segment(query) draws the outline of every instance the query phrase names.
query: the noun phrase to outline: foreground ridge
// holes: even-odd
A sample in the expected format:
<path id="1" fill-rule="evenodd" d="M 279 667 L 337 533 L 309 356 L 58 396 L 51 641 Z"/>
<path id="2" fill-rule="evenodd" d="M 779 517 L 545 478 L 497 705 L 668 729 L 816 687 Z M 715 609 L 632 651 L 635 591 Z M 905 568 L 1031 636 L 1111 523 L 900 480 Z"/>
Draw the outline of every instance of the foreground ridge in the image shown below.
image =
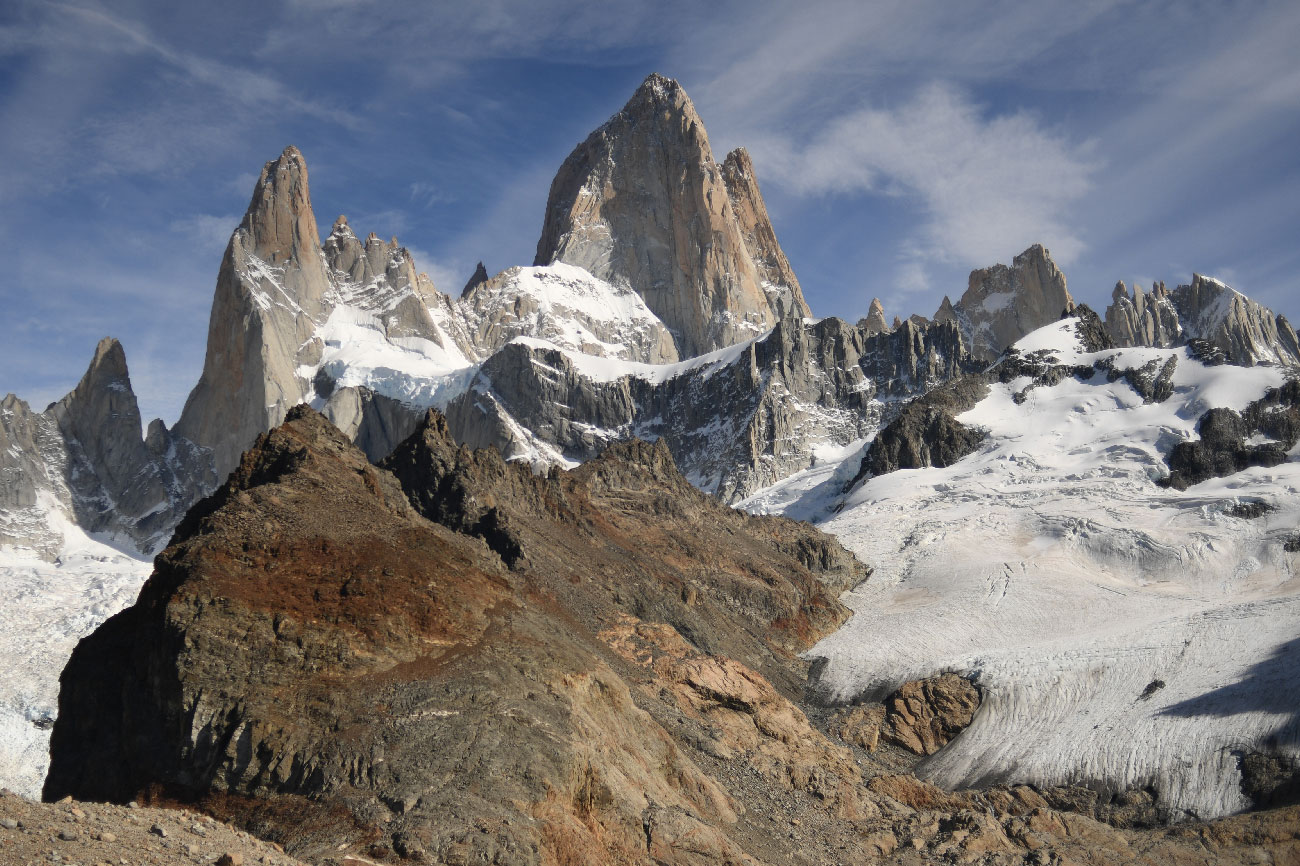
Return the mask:
<path id="1" fill-rule="evenodd" d="M 798 704 L 805 664 L 793 653 L 844 620 L 834 595 L 864 579 L 867 571 L 829 538 L 792 521 L 736 513 L 686 485 L 663 444 L 625 443 L 574 471 L 537 477 L 495 453 L 456 447 L 436 412 L 378 469 L 319 414 L 300 406 L 246 454 L 228 482 L 186 518 L 135 606 L 110 620 L 79 647 L 65 672 L 46 797 L 178 799 L 277 841 L 292 855 L 319 862 L 690 863 L 834 862 L 888 856 L 922 864 L 969 856 L 1016 864 L 1037 849 L 1100 864 L 1176 856 L 1187 862 L 1228 862 L 1264 851 L 1282 860 L 1298 851 L 1295 809 L 1221 822 L 1200 831 L 1126 831 L 1053 809 L 1031 788 L 947 794 L 825 735 Z M 892 737 L 926 751 L 941 744 L 909 727 L 910 704 L 886 711 Z M 949 682 L 902 692 L 938 702 L 962 690 Z M 837 727 L 856 740 L 860 723 Z"/>

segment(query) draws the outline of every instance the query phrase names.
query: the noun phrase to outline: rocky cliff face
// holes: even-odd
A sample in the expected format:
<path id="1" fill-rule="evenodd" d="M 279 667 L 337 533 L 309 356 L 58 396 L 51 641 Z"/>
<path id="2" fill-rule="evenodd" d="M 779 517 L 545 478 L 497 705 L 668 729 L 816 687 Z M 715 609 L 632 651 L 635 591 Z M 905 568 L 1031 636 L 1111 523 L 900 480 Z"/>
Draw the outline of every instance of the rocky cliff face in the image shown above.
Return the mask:
<path id="1" fill-rule="evenodd" d="M 511 458 L 531 457 L 550 462 L 587 460 L 612 441 L 631 435 L 667 440 L 685 474 L 698 487 L 733 502 L 808 466 L 817 447 L 845 446 L 872 433 L 898 411 L 902 401 L 974 367 L 956 327 L 950 324 L 921 327 L 910 321 L 884 334 L 829 318 L 812 325 L 797 317 L 786 317 L 769 335 L 747 346 L 678 370 L 666 378 L 593 375 L 564 353 L 539 347 L 511 346 L 486 361 L 475 384 L 447 407 L 456 438 L 477 446 L 494 445 Z"/>
<path id="2" fill-rule="evenodd" d="M 39 414 L 13 395 L 7 395 L 0 408 L 0 543 L 32 548 L 45 558 L 56 557 L 64 538 L 50 514 L 56 511 L 88 532 L 107 533 L 147 553 L 159 548 L 192 501 L 215 484 L 209 454 L 168 431 L 161 421 L 154 420 L 145 436 L 121 344 L 108 337 L 100 342 L 85 375 L 72 392 Z"/>
<path id="3" fill-rule="evenodd" d="M 311 384 L 297 373 L 298 366 L 318 361 L 322 346 L 313 335 L 328 313 L 330 282 L 310 199 L 306 164 L 298 149 L 289 146 L 277 160 L 265 164 L 244 219 L 230 240 L 219 272 L 210 321 L 204 370 L 188 400 L 176 428 L 178 435 L 212 451 L 217 475 L 222 478 L 237 465 L 240 454 L 260 433 L 281 422 L 289 408 L 307 396 Z"/>
<path id="4" fill-rule="evenodd" d="M 446 348 L 447 339 L 437 326 L 419 290 L 419 275 L 409 251 L 399 245 L 395 237 L 386 243 L 372 232 L 363 243 L 353 233 L 344 216 L 339 216 L 323 246 L 326 262 L 330 272 L 333 302 L 369 312 L 381 321 L 386 338 L 419 337 Z"/>
<path id="5" fill-rule="evenodd" d="M 1183 334 L 1177 311 L 1163 282 L 1154 284 L 1150 292 L 1145 292 L 1135 282 L 1131 296 L 1121 280 L 1112 292 L 1112 304 L 1106 309 L 1105 322 L 1106 330 L 1115 344 L 1121 346 L 1140 346 L 1167 347 L 1178 345 Z"/>
<path id="6" fill-rule="evenodd" d="M 1075 305 L 1067 289 L 1065 277 L 1042 244 L 1036 244 L 1015 257 L 1011 267 L 1000 264 L 970 273 L 968 288 L 956 305 L 950 305 L 946 297 L 935 318 L 938 322 L 954 318 L 960 324 L 973 356 L 986 361 L 995 360 L 1002 350 L 1030 332 L 1057 320 Z"/>
<path id="7" fill-rule="evenodd" d="M 652 74 L 624 108 L 571 153 L 552 183 L 535 265 L 564 262 L 583 268 L 601 280 L 634 289 L 673 334 L 679 357 L 691 357 L 753 338 L 771 327 L 784 312 L 808 316 L 807 306 L 768 220 L 748 156 L 743 151 L 731 154 L 721 167 L 715 163 L 704 127 L 685 91 L 674 81 Z"/>
<path id="8" fill-rule="evenodd" d="M 758 186 L 752 159 L 744 148 L 738 148 L 727 154 L 721 167 L 721 172 L 739 229 L 747 250 L 757 270 L 763 287 L 777 319 L 788 315 L 806 317 L 812 313 L 803 298 L 800 285 L 789 262 L 779 244 L 767 213 L 765 204 Z"/>
<path id="9" fill-rule="evenodd" d="M 1122 282 L 1116 285 L 1106 316 L 1106 328 L 1116 345 L 1166 347 L 1181 345 L 1194 340 L 1205 341 L 1222 352 L 1229 362 L 1245 366 L 1264 364 L 1294 366 L 1300 363 L 1300 345 L 1294 330 L 1284 316 L 1278 315 L 1219 281 L 1196 274 L 1191 284 L 1168 291 L 1163 282 L 1156 284 L 1148 294 L 1135 284 L 1131 296 Z"/>

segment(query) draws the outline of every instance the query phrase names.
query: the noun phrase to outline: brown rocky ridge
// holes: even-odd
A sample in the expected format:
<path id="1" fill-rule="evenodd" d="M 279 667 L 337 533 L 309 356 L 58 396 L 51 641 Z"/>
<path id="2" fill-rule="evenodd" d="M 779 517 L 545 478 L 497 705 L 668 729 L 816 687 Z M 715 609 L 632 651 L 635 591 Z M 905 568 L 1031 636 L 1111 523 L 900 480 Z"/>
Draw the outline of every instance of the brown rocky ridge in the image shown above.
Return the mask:
<path id="1" fill-rule="evenodd" d="M 686 484 L 663 445 L 627 442 L 575 470 L 537 476 L 493 452 L 457 447 L 436 412 L 379 468 L 322 417 L 302 406 L 247 453 L 227 483 L 188 515 L 135 604 L 80 644 L 65 672 L 45 796 L 181 804 L 227 820 L 311 862 L 683 863 L 1022 862 L 1283 862 L 1298 851 L 1296 808 L 1194 827 L 1141 832 L 1113 828 L 1083 815 L 1059 813 L 1030 788 L 945 793 L 909 775 L 905 754 L 886 743 L 872 753 L 823 733 L 826 711 L 800 702 L 807 665 L 795 653 L 845 620 L 836 596 L 868 574 L 839 544 L 804 524 L 734 512 Z M 971 696 L 948 683 L 903 687 L 890 730 L 951 734 Z"/>

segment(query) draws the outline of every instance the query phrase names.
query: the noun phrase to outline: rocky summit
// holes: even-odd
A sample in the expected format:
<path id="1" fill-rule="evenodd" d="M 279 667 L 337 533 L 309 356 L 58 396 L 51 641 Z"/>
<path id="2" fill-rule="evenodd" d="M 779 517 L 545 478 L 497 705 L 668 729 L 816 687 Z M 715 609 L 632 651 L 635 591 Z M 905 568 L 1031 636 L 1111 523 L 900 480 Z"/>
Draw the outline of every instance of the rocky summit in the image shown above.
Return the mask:
<path id="1" fill-rule="evenodd" d="M 231 238 L 221 264 L 213 303 L 203 372 L 177 424 L 177 434 L 212 451 L 218 477 L 225 477 L 238 462 L 240 453 L 257 434 L 282 421 L 287 410 L 307 396 L 305 384 L 297 374 L 297 367 L 319 356 L 320 344 L 311 337 L 327 311 L 328 278 L 315 217 L 311 209 L 306 164 L 298 148 L 290 147 L 263 168 L 244 219 Z"/>
<path id="2" fill-rule="evenodd" d="M 42 412 L 35 412 L 23 401 L 9 394 L 0 405 L 0 538 L 0 543 L 26 548 L 47 560 L 57 559 L 66 538 L 56 527 L 65 522 L 88 532 L 100 533 L 147 552 L 160 548 L 193 500 L 215 484 L 206 452 L 168 430 L 160 420 L 153 421 L 145 433 L 122 346 L 116 339 L 106 338 L 98 344 L 86 372 L 74 390 Z"/>
<path id="3" fill-rule="evenodd" d="M 984 360 L 994 360 L 1007 347 L 1030 332 L 1059 319 L 1073 308 L 1074 302 L 1066 286 L 1065 277 L 1042 244 L 1035 244 L 1013 259 L 1012 266 L 996 265 L 970 273 L 968 287 L 955 306 L 944 303 L 936 314 L 936 320 L 943 320 L 951 316 L 960 324 L 972 355 Z"/>
<path id="4" fill-rule="evenodd" d="M 78 649 L 65 674 L 46 796 L 120 800 L 147 793 L 196 800 L 313 857 L 345 841 L 380 849 L 560 863 L 575 850 L 648 863 L 648 848 L 685 863 L 696 845 L 740 863 L 743 849 L 730 835 L 739 806 L 681 745 L 720 738 L 700 715 L 716 700 L 744 715 L 769 707 L 786 726 L 808 725 L 791 704 L 804 675 L 797 651 L 845 619 L 836 596 L 868 572 L 832 540 L 794 522 L 735 513 L 687 485 L 663 445 L 624 444 L 573 472 L 540 477 L 489 452 L 457 447 L 436 413 L 379 469 L 323 418 L 305 407 L 259 441 L 222 488 L 188 515 L 135 606 L 110 620 Z M 815 752 L 783 759 L 778 751 L 764 769 L 784 791 L 816 784 Z M 758 748 L 760 740 L 709 746 L 714 752 Z M 728 696 L 738 688 L 753 708 Z"/>
<path id="5" fill-rule="evenodd" d="M 1294 366 L 1300 363 L 1300 342 L 1285 316 L 1278 315 L 1217 280 L 1194 273 L 1192 283 L 1168 290 L 1163 282 L 1155 284 L 1148 293 L 1135 283 L 1131 295 L 1121 281 L 1112 292 L 1112 303 L 1106 312 L 1106 330 L 1116 345 L 1160 347 L 1180 346 L 1198 340 L 1209 344 L 1222 353 L 1224 359 L 1245 366 L 1260 364 Z"/>
<path id="6" fill-rule="evenodd" d="M 673 334 L 680 357 L 694 356 L 759 336 L 785 314 L 810 315 L 798 283 L 771 227 L 748 154 L 741 150 L 728 155 L 721 166 L 715 162 L 704 126 L 684 89 L 676 81 L 651 74 L 622 109 L 569 154 L 552 184 L 534 264 L 563 262 L 581 267 L 600 279 L 634 288 Z"/>

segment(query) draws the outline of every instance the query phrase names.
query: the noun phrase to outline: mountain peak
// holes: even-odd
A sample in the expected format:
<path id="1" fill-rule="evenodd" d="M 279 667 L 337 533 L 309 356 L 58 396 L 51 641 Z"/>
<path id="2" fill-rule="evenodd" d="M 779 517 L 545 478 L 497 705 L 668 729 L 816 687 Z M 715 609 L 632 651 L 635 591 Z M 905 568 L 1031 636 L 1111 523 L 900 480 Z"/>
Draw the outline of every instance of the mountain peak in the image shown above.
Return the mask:
<path id="1" fill-rule="evenodd" d="M 321 345 L 312 335 L 328 313 L 330 284 L 310 196 L 306 163 L 300 151 L 291 145 L 263 168 L 244 219 L 234 233 L 223 260 L 214 295 L 203 374 L 188 399 L 176 428 L 177 435 L 212 451 L 217 477 L 223 477 L 238 463 L 239 457 L 260 432 L 279 423 L 288 409 L 307 397 L 308 383 L 297 375 L 297 367 L 315 361 Z M 337 246 L 352 236 L 345 219 L 338 220 L 329 242 Z"/>
<path id="2" fill-rule="evenodd" d="M 93 358 L 84 378 L 109 378 L 113 379 L 124 378 L 128 376 L 125 353 L 119 341 L 112 337 L 104 337 L 97 345 Z"/>
<path id="3" fill-rule="evenodd" d="M 734 151 L 721 166 L 715 163 L 704 126 L 684 89 L 674 81 L 656 73 L 648 77 L 622 109 L 574 149 L 553 181 L 534 265 L 542 266 L 561 262 L 579 267 L 601 280 L 636 291 L 673 335 L 679 357 L 690 357 L 757 337 L 788 313 L 809 314 L 796 278 L 777 242 L 754 177 L 752 162 L 744 151 Z"/>
<path id="4" fill-rule="evenodd" d="M 475 288 L 488 282 L 489 276 L 483 262 L 479 261 L 473 273 L 462 290 L 461 297 L 468 295 Z"/>
<path id="5" fill-rule="evenodd" d="M 676 80 L 655 72 L 647 76 L 634 94 L 628 105 L 645 100 L 676 102 L 680 100 L 690 106 L 690 101 L 685 92 L 684 88 Z"/>
<path id="6" fill-rule="evenodd" d="M 278 158 L 265 164 L 240 227 L 249 237 L 251 251 L 269 264 L 276 265 L 319 246 L 320 240 L 310 201 L 307 167 L 301 152 L 295 146 L 288 146 Z"/>
<path id="7" fill-rule="evenodd" d="M 1033 330 L 1058 320 L 1064 312 L 1073 309 L 1074 303 L 1067 289 L 1065 277 L 1042 244 L 1035 243 L 1014 258 L 1011 267 L 1001 264 L 971 272 L 967 290 L 955 306 L 956 317 L 970 346 L 972 355 L 983 360 L 994 360 L 1003 350 Z"/>

